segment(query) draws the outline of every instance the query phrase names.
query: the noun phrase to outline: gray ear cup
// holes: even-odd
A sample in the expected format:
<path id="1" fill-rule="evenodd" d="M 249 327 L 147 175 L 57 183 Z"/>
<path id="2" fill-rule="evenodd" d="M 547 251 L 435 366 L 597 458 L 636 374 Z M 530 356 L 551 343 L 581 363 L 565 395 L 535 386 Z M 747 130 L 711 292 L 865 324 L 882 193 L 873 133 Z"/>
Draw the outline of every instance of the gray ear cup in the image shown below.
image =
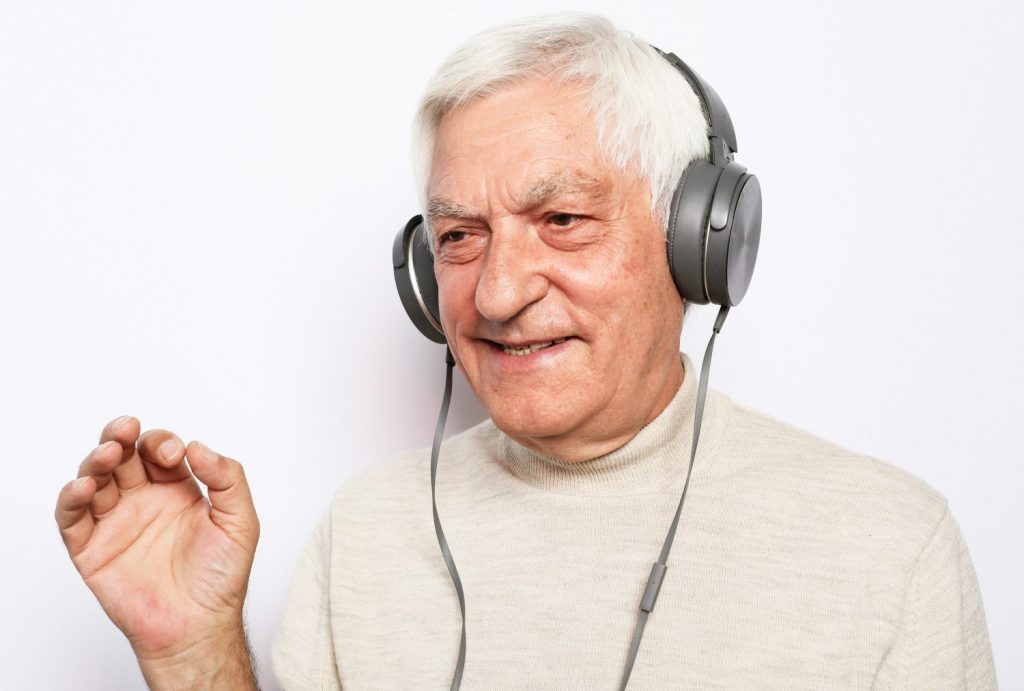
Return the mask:
<path id="1" fill-rule="evenodd" d="M 742 300 L 750 284 L 759 245 L 762 205 L 760 184 L 755 176 L 746 172 L 743 167 L 732 161 L 722 175 L 712 204 L 705 258 L 705 278 L 709 299 L 717 305 L 734 306 Z M 715 214 L 720 200 L 723 210 L 720 214 Z M 734 167 L 738 169 L 735 176 L 730 176 L 730 172 Z"/>
<path id="2" fill-rule="evenodd" d="M 705 160 L 692 161 L 684 172 L 674 192 L 667 227 L 667 245 L 670 270 L 676 286 L 683 300 L 698 304 L 707 304 L 709 300 L 704 278 L 704 261 L 706 230 L 712 198 L 722 170 Z"/>
<path id="3" fill-rule="evenodd" d="M 723 168 L 704 160 L 696 160 L 686 169 L 674 193 L 667 226 L 668 261 L 677 289 L 684 300 L 698 304 L 737 305 L 743 297 L 751 280 L 759 242 L 761 218 L 761 192 L 758 180 L 741 165 L 731 160 Z"/>
<path id="4" fill-rule="evenodd" d="M 420 332 L 433 342 L 447 343 L 440 323 L 437 286 L 433 268 L 433 259 L 428 246 L 429 239 L 426 234 L 422 216 L 416 215 L 406 223 L 396 236 L 393 245 L 393 264 L 396 286 L 402 303 L 408 315 Z"/>
<path id="5" fill-rule="evenodd" d="M 700 101 L 702 110 L 709 124 L 710 160 L 694 160 L 683 174 L 674 192 L 666 229 L 670 270 L 682 299 L 699 304 L 711 303 L 730 307 L 738 304 L 745 294 L 751 280 L 759 243 L 761 220 L 761 189 L 756 177 L 733 159 L 737 146 L 735 130 L 726 107 L 714 89 L 676 55 L 655 49 L 683 74 Z"/>

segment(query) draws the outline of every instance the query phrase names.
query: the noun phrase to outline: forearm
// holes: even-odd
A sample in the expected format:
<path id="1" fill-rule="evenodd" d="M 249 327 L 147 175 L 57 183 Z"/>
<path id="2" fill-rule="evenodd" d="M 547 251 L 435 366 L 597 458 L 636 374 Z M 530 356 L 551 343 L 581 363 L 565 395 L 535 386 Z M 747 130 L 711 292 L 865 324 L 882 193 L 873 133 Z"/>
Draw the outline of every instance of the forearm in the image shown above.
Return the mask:
<path id="1" fill-rule="evenodd" d="M 149 688 L 155 691 L 223 689 L 259 691 L 251 653 L 243 627 L 222 634 L 208 637 L 177 654 L 165 656 L 138 657 L 140 667 Z"/>

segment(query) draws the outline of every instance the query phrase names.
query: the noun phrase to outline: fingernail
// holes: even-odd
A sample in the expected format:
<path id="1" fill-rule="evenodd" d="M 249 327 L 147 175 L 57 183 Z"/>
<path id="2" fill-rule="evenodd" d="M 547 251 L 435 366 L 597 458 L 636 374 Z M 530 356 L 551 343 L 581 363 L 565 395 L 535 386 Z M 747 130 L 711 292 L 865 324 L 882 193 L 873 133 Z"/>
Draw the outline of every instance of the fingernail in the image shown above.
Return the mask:
<path id="1" fill-rule="evenodd" d="M 117 418 L 113 423 L 112 428 L 117 429 L 125 425 L 128 421 L 132 420 L 130 415 L 124 415 Z"/>
<path id="2" fill-rule="evenodd" d="M 183 449 L 182 444 L 175 439 L 170 439 L 161 444 L 158 448 L 158 455 L 166 462 L 171 462 Z"/>
<path id="3" fill-rule="evenodd" d="M 76 491 L 84 487 L 88 478 L 86 475 L 77 479 L 73 482 L 72 489 Z"/>

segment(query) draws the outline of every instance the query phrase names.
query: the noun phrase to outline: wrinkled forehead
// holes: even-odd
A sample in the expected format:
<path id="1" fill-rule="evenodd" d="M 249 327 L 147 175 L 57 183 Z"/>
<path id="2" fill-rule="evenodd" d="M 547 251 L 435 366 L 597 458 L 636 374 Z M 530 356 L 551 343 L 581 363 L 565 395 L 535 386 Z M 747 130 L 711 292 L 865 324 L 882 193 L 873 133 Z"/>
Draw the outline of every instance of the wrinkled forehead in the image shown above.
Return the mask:
<path id="1" fill-rule="evenodd" d="M 511 187 L 508 191 L 512 213 L 521 213 L 559 198 L 574 197 L 590 200 L 598 200 L 607 196 L 610 186 L 610 181 L 578 168 L 569 168 L 538 172 L 532 179 L 523 180 L 524 186 L 519 188 Z M 444 218 L 474 218 L 479 212 L 471 208 L 465 202 L 438 194 L 433 194 L 428 200 L 426 212 L 428 223 Z"/>

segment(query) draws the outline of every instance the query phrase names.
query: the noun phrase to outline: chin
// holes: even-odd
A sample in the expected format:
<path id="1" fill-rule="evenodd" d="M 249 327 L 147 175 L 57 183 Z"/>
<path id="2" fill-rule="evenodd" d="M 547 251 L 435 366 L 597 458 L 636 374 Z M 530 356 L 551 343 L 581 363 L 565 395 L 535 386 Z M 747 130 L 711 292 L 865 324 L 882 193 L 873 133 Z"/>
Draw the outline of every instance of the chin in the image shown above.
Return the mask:
<path id="1" fill-rule="evenodd" d="M 496 358 L 490 346 L 483 352 L 469 350 L 474 355 L 465 371 L 467 381 L 482 406 L 498 428 L 515 439 L 549 439 L 571 434 L 601 410 L 607 402 L 609 391 L 590 376 L 592 370 L 578 341 L 572 339 L 559 347 L 543 350 L 529 357 L 535 359 L 532 363 L 527 360 L 503 362 L 500 355 Z M 520 361 L 527 366 L 518 369 Z"/>
<path id="2" fill-rule="evenodd" d="M 494 423 L 503 432 L 517 440 L 550 438 L 565 435 L 577 427 L 585 416 L 581 415 L 580 411 L 567 409 L 562 400 L 549 399 L 548 403 L 540 402 L 534 394 L 521 401 L 516 398 L 495 396 L 495 400 L 484 400 L 483 404 Z M 564 400 L 573 400 L 563 395 Z"/>

